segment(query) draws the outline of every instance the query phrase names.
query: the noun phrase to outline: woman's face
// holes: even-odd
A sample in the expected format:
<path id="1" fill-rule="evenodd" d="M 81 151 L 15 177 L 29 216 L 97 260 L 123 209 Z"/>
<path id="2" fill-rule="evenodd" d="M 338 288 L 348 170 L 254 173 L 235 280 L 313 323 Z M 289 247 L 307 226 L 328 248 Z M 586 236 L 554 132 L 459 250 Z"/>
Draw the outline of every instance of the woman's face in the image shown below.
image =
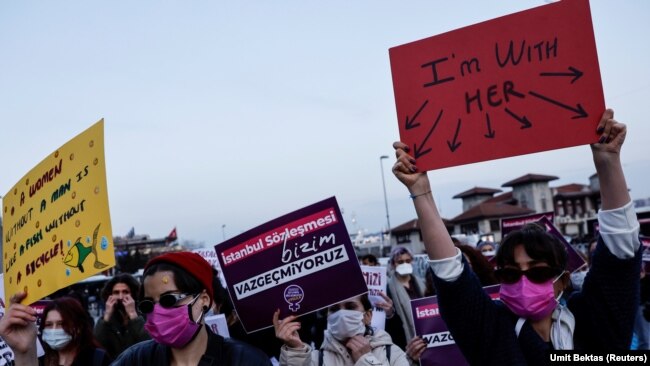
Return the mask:
<path id="1" fill-rule="evenodd" d="M 169 271 L 159 271 L 151 275 L 146 276 L 143 281 L 144 295 L 144 299 L 153 301 L 154 303 L 158 303 L 161 296 L 168 294 L 183 294 L 176 285 L 173 272 Z M 200 315 L 202 307 L 209 304 L 209 297 L 204 292 L 192 307 L 192 311 L 193 319 L 198 319 Z M 191 303 L 196 294 L 187 294 L 187 296 L 179 300 L 178 301 L 175 306 L 177 307 Z M 207 297 L 208 302 L 204 302 Z"/>
<path id="2" fill-rule="evenodd" d="M 540 260 L 536 260 L 530 257 L 526 251 L 523 245 L 519 245 L 515 246 L 514 251 L 514 264 L 507 264 L 503 267 L 508 267 L 518 269 L 524 271 L 534 267 L 551 267 L 548 263 Z M 555 295 L 558 296 L 561 291 L 563 291 L 567 284 L 563 277 L 561 279 L 555 282 L 554 285 Z"/>
<path id="3" fill-rule="evenodd" d="M 394 265 L 396 267 L 401 264 L 408 263 L 409 265 L 412 261 L 412 256 L 407 253 L 405 253 L 395 258 Z"/>
<path id="4" fill-rule="evenodd" d="M 495 249 L 492 245 L 488 244 L 482 246 L 480 251 L 483 253 L 490 252 L 494 252 L 495 250 Z"/>
<path id="5" fill-rule="evenodd" d="M 44 321 L 44 329 L 62 329 L 63 327 L 63 320 L 61 315 L 59 311 L 54 309 L 53 309 L 48 312 L 46 317 Z"/>
<path id="6" fill-rule="evenodd" d="M 355 310 L 364 313 L 364 324 L 369 325 L 372 317 L 372 313 L 370 310 L 366 311 L 361 301 L 359 296 L 356 297 L 337 304 L 333 305 L 328 308 L 328 315 L 334 313 L 339 310 L 343 309 L 348 310 Z"/>

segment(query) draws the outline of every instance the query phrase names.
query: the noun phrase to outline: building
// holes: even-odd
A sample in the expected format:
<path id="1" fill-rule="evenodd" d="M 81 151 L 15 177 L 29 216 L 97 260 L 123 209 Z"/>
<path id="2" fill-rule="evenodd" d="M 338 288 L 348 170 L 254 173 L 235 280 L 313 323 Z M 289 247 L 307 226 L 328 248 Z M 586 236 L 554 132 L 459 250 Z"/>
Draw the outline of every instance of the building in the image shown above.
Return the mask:
<path id="1" fill-rule="evenodd" d="M 135 235 L 134 230 L 133 229 L 124 237 L 118 236 L 114 237 L 113 241 L 115 249 L 116 265 L 115 272 L 123 272 L 134 273 L 143 268 L 148 261 L 150 259 L 167 252 L 172 252 L 185 250 L 178 242 L 176 235 L 175 228 L 168 237 L 160 238 L 150 238 L 149 235 Z"/>
<path id="2" fill-rule="evenodd" d="M 402 246 L 406 247 L 414 254 L 420 254 L 425 253 L 424 245 L 418 220 L 414 219 L 395 227 L 390 230 L 391 240 L 391 247 Z M 452 234 L 453 225 L 447 220 L 443 219 L 448 231 Z"/>
<path id="3" fill-rule="evenodd" d="M 451 236 L 463 235 L 476 236 L 481 240 L 501 242 L 501 220 L 505 218 L 552 212 L 555 218 L 555 224 L 563 234 L 581 240 L 593 235 L 593 223 L 600 205 L 599 177 L 595 174 L 589 177 L 589 185 L 573 183 L 552 188 L 548 183 L 560 179 L 555 176 L 536 174 L 527 174 L 502 184 L 502 187 L 511 188 L 509 192 L 487 187 L 475 187 L 457 194 L 453 198 L 462 199 L 463 212 L 454 218 L 447 220 L 443 219 Z M 417 218 L 391 229 L 391 246 L 400 245 L 407 246 L 416 254 L 425 252 Z"/>

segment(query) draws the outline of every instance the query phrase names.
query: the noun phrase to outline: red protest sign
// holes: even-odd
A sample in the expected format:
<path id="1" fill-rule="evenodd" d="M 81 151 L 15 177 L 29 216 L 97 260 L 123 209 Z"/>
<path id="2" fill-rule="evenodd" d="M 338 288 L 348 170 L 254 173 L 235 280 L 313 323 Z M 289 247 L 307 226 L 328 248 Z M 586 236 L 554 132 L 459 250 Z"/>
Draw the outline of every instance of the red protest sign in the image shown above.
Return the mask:
<path id="1" fill-rule="evenodd" d="M 429 170 L 591 143 L 597 141 L 596 127 L 605 106 L 588 0 L 572 0 L 559 2 L 513 14 L 393 48 L 389 50 L 401 142 L 408 144 L 420 170 Z"/>

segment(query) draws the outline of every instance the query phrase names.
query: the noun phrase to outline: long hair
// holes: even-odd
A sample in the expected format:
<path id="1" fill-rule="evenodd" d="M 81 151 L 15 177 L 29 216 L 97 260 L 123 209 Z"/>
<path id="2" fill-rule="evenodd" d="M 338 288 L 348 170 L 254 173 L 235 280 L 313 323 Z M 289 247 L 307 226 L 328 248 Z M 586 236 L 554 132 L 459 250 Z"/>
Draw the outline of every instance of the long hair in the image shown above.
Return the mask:
<path id="1" fill-rule="evenodd" d="M 81 350 L 87 348 L 98 348 L 99 344 L 94 337 L 92 320 L 79 301 L 71 297 L 64 296 L 53 300 L 47 304 L 44 309 L 39 327 L 39 331 L 42 337 L 48 313 L 54 310 L 58 311 L 62 319 L 62 327 L 72 338 L 70 342 L 66 347 L 68 349 L 75 349 L 78 355 Z M 45 353 L 45 361 L 46 365 L 58 365 L 58 352 L 49 347 L 48 343 L 42 342 Z"/>
<path id="2" fill-rule="evenodd" d="M 492 265 L 488 261 L 484 255 L 476 249 L 468 245 L 462 244 L 455 244 L 459 249 L 468 259 L 473 271 L 477 276 L 483 286 L 493 285 L 498 283 L 494 275 L 494 270 Z"/>

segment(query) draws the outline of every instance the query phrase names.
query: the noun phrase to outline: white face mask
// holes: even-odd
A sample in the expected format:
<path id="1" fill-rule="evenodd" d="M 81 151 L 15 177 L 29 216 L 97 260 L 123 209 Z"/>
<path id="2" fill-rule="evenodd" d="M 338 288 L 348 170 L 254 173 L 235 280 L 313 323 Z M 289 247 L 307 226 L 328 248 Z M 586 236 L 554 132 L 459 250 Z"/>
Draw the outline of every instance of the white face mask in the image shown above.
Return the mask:
<path id="1" fill-rule="evenodd" d="M 483 256 L 488 256 L 490 257 L 495 256 L 496 252 L 495 250 L 489 250 L 487 251 L 483 251 L 481 252 Z"/>
<path id="2" fill-rule="evenodd" d="M 356 310 L 342 309 L 328 315 L 327 320 L 327 328 L 334 338 L 341 342 L 345 341 L 354 336 L 360 334 L 364 334 L 366 329 L 365 325 L 363 322 L 363 313 Z"/>
<path id="3" fill-rule="evenodd" d="M 576 271 L 570 275 L 571 282 L 574 288 L 574 289 L 579 290 L 581 289 L 584 282 L 585 277 L 587 273 L 587 271 Z"/>
<path id="4" fill-rule="evenodd" d="M 54 350 L 59 350 L 63 348 L 69 344 L 72 338 L 72 336 L 68 334 L 62 329 L 43 329 L 42 340 L 46 343 Z"/>
<path id="5" fill-rule="evenodd" d="M 395 270 L 398 274 L 403 276 L 405 275 L 409 275 L 413 273 L 413 269 L 412 264 L 408 263 L 404 263 L 397 266 L 396 266 Z"/>

